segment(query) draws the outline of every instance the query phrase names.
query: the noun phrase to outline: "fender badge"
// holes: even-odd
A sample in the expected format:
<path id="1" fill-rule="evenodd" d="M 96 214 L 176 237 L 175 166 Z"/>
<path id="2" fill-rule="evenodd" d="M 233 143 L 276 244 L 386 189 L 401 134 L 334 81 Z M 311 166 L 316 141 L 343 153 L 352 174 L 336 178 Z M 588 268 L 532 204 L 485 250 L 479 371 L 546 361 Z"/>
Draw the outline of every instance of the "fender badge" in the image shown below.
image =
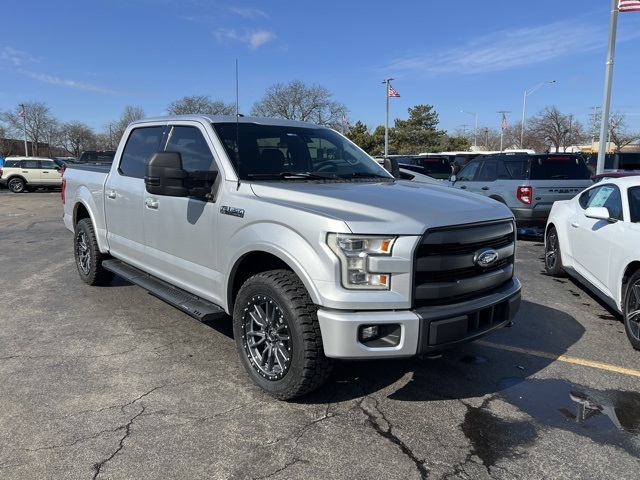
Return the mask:
<path id="1" fill-rule="evenodd" d="M 497 251 L 490 249 L 486 249 L 477 252 L 474 254 L 473 261 L 475 264 L 483 268 L 489 267 L 497 261 L 499 256 Z"/>
<path id="2" fill-rule="evenodd" d="M 221 214 L 229 215 L 241 218 L 243 218 L 245 213 L 244 209 L 242 209 L 234 207 L 225 206 L 221 206 L 220 211 Z"/>

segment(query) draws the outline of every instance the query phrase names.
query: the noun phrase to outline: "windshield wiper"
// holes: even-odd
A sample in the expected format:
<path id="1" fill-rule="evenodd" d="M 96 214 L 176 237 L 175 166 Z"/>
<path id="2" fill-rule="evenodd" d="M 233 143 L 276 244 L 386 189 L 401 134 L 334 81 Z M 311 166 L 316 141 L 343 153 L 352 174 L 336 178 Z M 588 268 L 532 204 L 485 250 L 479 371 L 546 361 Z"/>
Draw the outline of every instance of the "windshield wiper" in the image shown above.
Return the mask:
<path id="1" fill-rule="evenodd" d="M 333 174 L 302 172 L 281 172 L 279 173 L 253 173 L 247 174 L 248 179 L 252 179 L 277 180 L 275 179 L 287 180 L 306 179 L 319 180 L 334 179 L 339 177 Z"/>
<path id="2" fill-rule="evenodd" d="M 382 175 L 374 173 L 366 172 L 354 172 L 352 173 L 339 175 L 339 177 L 344 178 L 377 178 L 389 180 L 394 180 L 393 178 L 386 175 Z"/>

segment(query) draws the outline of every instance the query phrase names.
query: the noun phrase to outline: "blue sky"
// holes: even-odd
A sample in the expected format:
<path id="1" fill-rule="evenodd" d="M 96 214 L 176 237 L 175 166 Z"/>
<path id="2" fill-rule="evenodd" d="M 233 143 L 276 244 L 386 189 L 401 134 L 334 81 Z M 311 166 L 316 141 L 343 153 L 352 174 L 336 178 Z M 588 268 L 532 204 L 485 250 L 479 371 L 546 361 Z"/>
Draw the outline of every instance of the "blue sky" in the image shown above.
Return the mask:
<path id="1" fill-rule="evenodd" d="M 611 0 L 557 0 L 423 1 L 247 0 L 68 0 L 63 1 L 21 0 L 5 10 L 0 46 L 0 109 L 11 112 L 20 102 L 45 102 L 60 121 L 78 120 L 99 131 L 105 131 L 109 122 L 119 119 L 126 105 L 142 107 L 148 116 L 162 115 L 169 103 L 185 96 L 205 94 L 227 103 L 236 103 L 236 59 L 239 67 L 239 110 L 246 114 L 271 85 L 297 80 L 326 87 L 333 95 L 333 99 L 346 105 L 350 123 L 360 120 L 371 127 L 385 124 L 385 77 L 402 96 L 390 99 L 389 120 L 408 118 L 407 109 L 416 105 L 431 104 L 439 115 L 440 127 L 452 133 L 464 128 L 473 130 L 477 113 L 478 127 L 500 128 L 501 110 L 505 110 L 509 124 L 521 121 L 524 92 L 543 82 L 556 79 L 527 96 L 526 118 L 551 104 L 587 125 L 595 106 L 602 106 Z M 613 111 L 625 113 L 629 129 L 640 132 L 640 12 L 619 13 L 611 105 Z"/>

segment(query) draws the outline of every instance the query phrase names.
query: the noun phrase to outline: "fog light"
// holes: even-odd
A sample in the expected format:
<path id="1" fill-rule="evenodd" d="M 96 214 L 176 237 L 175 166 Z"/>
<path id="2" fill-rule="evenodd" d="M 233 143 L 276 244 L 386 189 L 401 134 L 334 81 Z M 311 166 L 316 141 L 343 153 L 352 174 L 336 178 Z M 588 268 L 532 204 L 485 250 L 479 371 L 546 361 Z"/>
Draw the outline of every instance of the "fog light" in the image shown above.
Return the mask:
<path id="1" fill-rule="evenodd" d="M 360 332 L 360 341 L 364 342 L 372 340 L 378 337 L 380 333 L 379 326 L 375 325 L 370 326 L 361 327 Z"/>

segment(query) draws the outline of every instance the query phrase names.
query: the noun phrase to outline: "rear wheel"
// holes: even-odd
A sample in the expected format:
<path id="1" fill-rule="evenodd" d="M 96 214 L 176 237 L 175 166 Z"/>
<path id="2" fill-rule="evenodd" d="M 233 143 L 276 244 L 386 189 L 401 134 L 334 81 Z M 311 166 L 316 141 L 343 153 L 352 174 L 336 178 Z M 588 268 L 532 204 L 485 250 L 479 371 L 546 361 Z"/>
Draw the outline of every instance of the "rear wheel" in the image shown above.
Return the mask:
<path id="1" fill-rule="evenodd" d="M 626 333 L 632 345 L 635 349 L 640 350 L 640 270 L 634 273 L 628 283 L 625 292 L 623 314 Z"/>
<path id="2" fill-rule="evenodd" d="M 109 284 L 114 277 L 113 273 L 105 269 L 102 265 L 102 261 L 110 257 L 100 252 L 98 246 L 93 226 L 90 219 L 86 218 L 79 220 L 75 228 L 74 239 L 74 255 L 79 274 L 82 280 L 89 285 L 95 286 Z"/>
<path id="3" fill-rule="evenodd" d="M 21 193 L 25 191 L 25 187 L 26 187 L 24 180 L 20 178 L 11 178 L 8 183 L 8 187 L 12 192 L 17 193 Z"/>
<path id="4" fill-rule="evenodd" d="M 562 264 L 561 254 L 559 241 L 556 229 L 552 226 L 547 233 L 545 241 L 545 269 L 548 274 L 555 277 L 559 277 L 564 275 L 564 272 Z"/>
<path id="5" fill-rule="evenodd" d="M 317 310 L 300 279 L 292 272 L 285 270 L 275 270 L 258 274 L 248 279 L 238 293 L 233 314 L 234 335 L 240 359 L 253 382 L 269 394 L 279 399 L 286 400 L 308 393 L 322 384 L 331 372 L 332 362 L 324 354 L 317 314 Z"/>

